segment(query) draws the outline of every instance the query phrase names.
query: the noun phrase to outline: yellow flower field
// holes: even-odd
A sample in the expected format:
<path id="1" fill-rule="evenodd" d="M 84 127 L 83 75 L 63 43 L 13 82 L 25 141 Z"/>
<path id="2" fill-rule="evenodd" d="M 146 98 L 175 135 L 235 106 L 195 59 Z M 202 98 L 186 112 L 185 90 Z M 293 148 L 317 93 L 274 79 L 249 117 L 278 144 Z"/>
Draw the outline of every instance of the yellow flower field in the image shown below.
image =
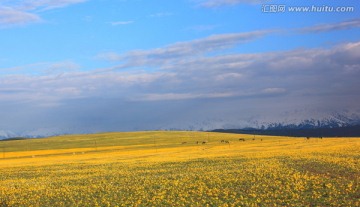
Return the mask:
<path id="1" fill-rule="evenodd" d="M 360 138 L 312 138 L 308 140 L 300 138 L 261 136 L 199 132 L 133 132 L 131 133 L 110 133 L 86 135 L 76 135 L 37 139 L 0 142 L 1 151 L 0 164 L 0 207 L 12 206 L 189 206 L 360 206 Z"/>

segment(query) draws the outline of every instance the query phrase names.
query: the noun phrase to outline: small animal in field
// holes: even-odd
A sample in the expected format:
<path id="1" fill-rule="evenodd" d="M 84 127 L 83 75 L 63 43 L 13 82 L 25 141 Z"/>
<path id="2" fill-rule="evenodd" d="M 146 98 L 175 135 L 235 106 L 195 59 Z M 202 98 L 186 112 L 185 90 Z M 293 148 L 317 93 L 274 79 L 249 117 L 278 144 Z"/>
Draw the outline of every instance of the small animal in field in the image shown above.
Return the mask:
<path id="1" fill-rule="evenodd" d="M 240 138 L 239 141 L 245 141 L 245 139 L 244 138 Z"/>
<path id="2" fill-rule="evenodd" d="M 206 144 L 208 142 L 204 141 L 203 140 L 202 144 Z"/>
<path id="3" fill-rule="evenodd" d="M 311 139 L 309 138 L 311 137 L 306 137 L 307 140 Z"/>
<path id="4" fill-rule="evenodd" d="M 226 140 L 221 140 L 221 143 L 224 143 L 225 141 Z"/>
<path id="5" fill-rule="evenodd" d="M 230 144 L 230 142 L 226 140 L 225 142 L 226 144 Z"/>
<path id="6" fill-rule="evenodd" d="M 186 144 L 188 142 L 182 142 L 182 144 Z"/>

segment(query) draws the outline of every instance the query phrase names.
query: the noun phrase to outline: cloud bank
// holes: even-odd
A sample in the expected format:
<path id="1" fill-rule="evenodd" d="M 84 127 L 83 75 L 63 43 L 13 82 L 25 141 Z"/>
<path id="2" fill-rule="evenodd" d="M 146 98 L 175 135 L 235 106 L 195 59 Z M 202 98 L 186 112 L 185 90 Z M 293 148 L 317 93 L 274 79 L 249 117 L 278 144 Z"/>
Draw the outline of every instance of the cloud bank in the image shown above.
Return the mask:
<path id="1" fill-rule="evenodd" d="M 241 54 L 237 53 L 217 53 L 261 37 L 271 33 L 262 31 L 248 33 L 215 35 L 188 42 L 181 42 L 155 49 L 130 51 L 124 54 L 105 54 L 98 56 L 119 64 L 111 68 L 88 71 L 81 71 L 76 63 L 67 61 L 51 64 L 40 64 L 32 67 L 43 67 L 36 75 L 23 73 L 9 72 L 0 78 L 0 107 L 9 109 L 0 112 L 0 116 L 10 118 L 0 122 L 0 128 L 28 131 L 41 128 L 53 129 L 57 131 L 74 133 L 85 132 L 172 128 L 193 129 L 230 126 L 235 127 L 241 125 L 241 120 L 250 119 L 257 115 L 267 115 L 279 120 L 284 112 L 310 107 L 324 110 L 357 109 L 360 98 L 358 90 L 360 73 L 360 42 L 349 42 L 329 48 L 300 49 L 275 52 Z M 221 123 L 221 125 L 210 125 L 210 123 Z M 66 67 L 70 70 L 57 70 Z"/>

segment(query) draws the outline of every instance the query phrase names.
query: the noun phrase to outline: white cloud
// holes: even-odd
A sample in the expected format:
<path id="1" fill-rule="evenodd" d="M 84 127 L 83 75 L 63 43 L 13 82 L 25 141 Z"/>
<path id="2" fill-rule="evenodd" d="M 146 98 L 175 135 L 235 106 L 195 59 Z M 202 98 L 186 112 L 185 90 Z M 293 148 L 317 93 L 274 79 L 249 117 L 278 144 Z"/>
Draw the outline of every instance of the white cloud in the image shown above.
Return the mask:
<path id="1" fill-rule="evenodd" d="M 96 56 L 95 58 L 97 59 L 109 61 L 118 61 L 124 58 L 123 55 L 120 55 L 114 52 L 103 52 L 105 53 L 101 53 L 97 55 Z"/>
<path id="2" fill-rule="evenodd" d="M 294 56 L 288 55 L 281 57 L 280 56 L 277 60 L 273 61 L 268 64 L 273 70 L 295 70 L 301 68 L 310 68 L 310 67 L 313 63 L 313 59 L 308 57 L 309 56 L 301 56 L 296 54 L 297 53 L 296 51 L 291 53 L 295 54 L 293 55 Z"/>
<path id="3" fill-rule="evenodd" d="M 23 25 L 31 23 L 39 22 L 42 20 L 41 19 L 38 15 L 31 13 L 14 9 L 10 7 L 1 7 L 0 5 L 0 26 L 4 27 L 12 25 Z"/>
<path id="4" fill-rule="evenodd" d="M 335 23 L 322 24 L 304 28 L 300 29 L 299 31 L 303 33 L 314 33 L 329 32 L 334 31 L 347 30 L 356 28 L 360 28 L 360 19 L 351 19 L 353 20 L 349 20 Z"/>
<path id="5" fill-rule="evenodd" d="M 266 94 L 280 94 L 286 92 L 286 89 L 282 88 L 267 88 L 262 91 L 263 92 Z"/>
<path id="6" fill-rule="evenodd" d="M 132 24 L 135 22 L 133 21 L 117 21 L 109 23 L 113 26 L 125 25 Z"/>
<path id="7" fill-rule="evenodd" d="M 66 7 L 67 6 L 80 3 L 86 2 L 88 0 L 18 0 L 20 1 L 15 1 L 11 3 L 7 3 L 13 5 L 15 9 L 16 8 L 22 10 L 28 10 L 26 11 L 35 10 L 41 10 L 39 11 L 49 10 Z"/>
<path id="8" fill-rule="evenodd" d="M 194 58 L 207 53 L 215 51 L 218 51 L 234 47 L 237 45 L 241 44 L 260 38 L 273 32 L 274 31 L 257 31 L 253 32 L 241 33 L 223 34 L 215 35 L 204 38 L 186 42 L 180 42 L 166 46 L 166 47 L 149 50 L 139 50 L 131 51 L 124 55 L 118 55 L 119 60 L 128 60 L 130 65 L 159 64 L 159 63 L 163 64 L 170 61 L 176 60 L 180 60 L 183 58 Z M 115 56 L 112 54 L 113 58 Z"/>
<path id="9" fill-rule="evenodd" d="M 55 74 L 71 72 L 79 70 L 82 67 L 76 63 L 72 61 L 66 60 L 68 61 L 52 62 L 43 62 L 25 65 L 9 68 L 0 68 L 0 71 L 4 74 L 35 74 L 39 75 L 50 74 Z"/>
<path id="10" fill-rule="evenodd" d="M 235 80 L 239 80 L 243 78 L 245 76 L 242 74 L 233 72 L 231 73 L 227 73 L 221 74 L 215 77 L 217 78 L 214 78 L 218 81 L 224 81 Z"/>
<path id="11" fill-rule="evenodd" d="M 45 67 L 47 67 L 44 72 L 46 73 L 53 74 L 63 73 L 67 72 L 76 71 L 80 69 L 81 67 L 80 65 L 72 61 L 64 61 L 60 62 L 50 63 Z"/>
<path id="12" fill-rule="evenodd" d="M 40 16 L 41 11 L 50 10 L 64 7 L 84 2 L 88 0 L 19 0 L 17 1 L 6 1 L 0 2 L 0 26 L 5 27 L 21 25 L 39 22 L 43 21 Z"/>
<path id="13" fill-rule="evenodd" d="M 159 13 L 155 13 L 148 16 L 150 17 L 154 17 L 159 18 L 164 17 L 171 16 L 174 14 L 170 12 L 157 12 Z"/>
<path id="14" fill-rule="evenodd" d="M 183 93 L 174 93 L 154 94 L 146 94 L 136 98 L 133 100 L 144 101 L 168 101 L 181 100 L 196 99 L 200 99 L 219 98 L 224 98 L 236 96 L 237 95 L 229 92 L 224 92 L 222 93 L 209 93 L 203 94 Z"/>

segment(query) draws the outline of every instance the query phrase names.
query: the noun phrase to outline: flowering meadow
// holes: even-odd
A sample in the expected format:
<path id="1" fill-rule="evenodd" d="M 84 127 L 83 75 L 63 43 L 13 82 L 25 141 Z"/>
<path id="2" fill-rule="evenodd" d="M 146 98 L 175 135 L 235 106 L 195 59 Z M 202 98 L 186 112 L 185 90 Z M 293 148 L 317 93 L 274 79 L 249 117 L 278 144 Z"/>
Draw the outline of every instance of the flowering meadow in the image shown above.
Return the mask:
<path id="1" fill-rule="evenodd" d="M 360 138 L 299 138 L 199 132 L 171 132 L 156 131 L 152 132 L 111 133 L 84 135 L 73 135 L 36 139 L 0 141 L 1 154 L 0 159 L 0 207 L 17 206 L 174 206 L 299 206 L 360 206 Z"/>

